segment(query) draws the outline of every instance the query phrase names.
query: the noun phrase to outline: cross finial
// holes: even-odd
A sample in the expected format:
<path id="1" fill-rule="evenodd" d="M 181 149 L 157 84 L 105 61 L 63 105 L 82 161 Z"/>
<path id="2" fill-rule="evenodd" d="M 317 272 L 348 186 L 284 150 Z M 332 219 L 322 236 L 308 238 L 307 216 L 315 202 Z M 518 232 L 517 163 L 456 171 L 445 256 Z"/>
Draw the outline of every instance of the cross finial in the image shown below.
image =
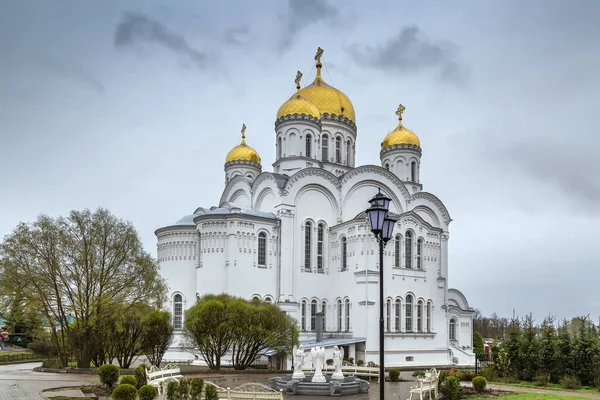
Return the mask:
<path id="1" fill-rule="evenodd" d="M 241 132 L 242 136 L 242 140 L 245 140 L 245 136 L 246 126 L 244 123 L 242 126 Z"/>
<path id="2" fill-rule="evenodd" d="M 402 119 L 402 115 L 406 108 L 401 104 L 400 104 L 396 112 L 396 114 L 401 122 Z"/>
<path id="3" fill-rule="evenodd" d="M 296 87 L 299 91 L 300 89 L 300 82 L 303 75 L 300 71 L 297 71 L 297 74 L 295 79 Z"/>
<path id="4" fill-rule="evenodd" d="M 322 60 L 320 60 L 323 53 L 323 49 L 319 47 L 318 48 L 318 49 L 314 59 L 316 60 L 319 65 L 321 61 Z"/>

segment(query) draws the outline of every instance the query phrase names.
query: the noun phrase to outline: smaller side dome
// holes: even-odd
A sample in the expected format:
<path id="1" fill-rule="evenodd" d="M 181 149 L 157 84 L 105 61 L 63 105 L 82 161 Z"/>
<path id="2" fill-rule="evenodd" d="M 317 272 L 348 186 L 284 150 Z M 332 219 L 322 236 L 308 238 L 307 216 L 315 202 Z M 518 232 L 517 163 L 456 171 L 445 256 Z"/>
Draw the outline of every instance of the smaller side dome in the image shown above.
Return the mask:
<path id="1" fill-rule="evenodd" d="M 254 163 L 260 165 L 261 163 L 261 159 L 258 153 L 251 147 L 246 144 L 245 139 L 245 133 L 246 127 L 243 123 L 242 130 L 242 140 L 240 144 L 228 152 L 226 159 L 226 164 L 231 162 L 240 161 L 245 161 Z"/>
<path id="2" fill-rule="evenodd" d="M 300 85 L 300 81 L 302 77 L 302 73 L 298 70 L 295 81 L 297 93 L 294 95 L 280 107 L 277 113 L 277 120 L 288 115 L 304 115 L 313 117 L 319 120 L 321 114 L 318 108 L 314 104 L 298 93 L 301 89 Z"/>
<path id="3" fill-rule="evenodd" d="M 402 115 L 405 110 L 405 106 L 400 105 L 396 113 L 398 115 L 399 121 L 398 125 L 395 130 L 394 130 L 387 135 L 382 142 L 381 145 L 382 150 L 386 149 L 393 146 L 400 145 L 410 145 L 415 147 L 420 148 L 420 141 L 418 137 L 415 133 L 408 129 L 403 126 L 402 119 Z"/>

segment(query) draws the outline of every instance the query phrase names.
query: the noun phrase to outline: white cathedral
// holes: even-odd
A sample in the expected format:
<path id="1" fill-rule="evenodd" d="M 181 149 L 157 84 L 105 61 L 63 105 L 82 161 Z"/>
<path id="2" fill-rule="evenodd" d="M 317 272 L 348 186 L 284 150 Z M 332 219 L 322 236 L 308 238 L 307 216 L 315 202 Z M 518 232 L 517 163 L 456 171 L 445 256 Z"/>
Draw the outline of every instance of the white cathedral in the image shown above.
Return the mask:
<path id="1" fill-rule="evenodd" d="M 274 303 L 297 320 L 301 342 L 305 349 L 320 345 L 330 354 L 334 345 L 342 347 L 348 358 L 379 363 L 379 282 L 381 269 L 378 244 L 367 223 L 365 211 L 369 206 L 368 201 L 380 190 L 391 199 L 390 214 L 397 219 L 393 238 L 385 247 L 383 269 L 385 296 L 385 366 L 428 366 L 473 365 L 472 338 L 473 311 L 462 292 L 449 287 L 448 248 L 450 214 L 440 199 L 423 189 L 420 172 L 422 150 L 418 136 L 403 125 L 403 105 L 398 108 L 399 125 L 382 139 L 380 155 L 381 165 L 355 166 L 355 156 L 358 133 L 353 105 L 345 94 L 324 82 L 321 75 L 321 48 L 316 55 L 316 79 L 301 89 L 299 72 L 296 80 L 297 92 L 278 109 L 275 122 L 276 159 L 271 172 L 263 171 L 260 155 L 246 143 L 244 125 L 241 143 L 229 152 L 225 160 L 225 187 L 217 207 L 199 208 L 173 224 L 157 230 L 159 269 L 168 283 L 170 304 L 176 331 L 173 344 L 165 358 L 171 361 L 195 358 L 181 346 L 184 313 L 201 295 L 222 293 Z M 275 355 L 268 352 L 263 356 L 274 367 L 289 368 L 289 360 L 274 360 Z M 323 313 L 323 340 L 316 343 L 317 313 Z"/>

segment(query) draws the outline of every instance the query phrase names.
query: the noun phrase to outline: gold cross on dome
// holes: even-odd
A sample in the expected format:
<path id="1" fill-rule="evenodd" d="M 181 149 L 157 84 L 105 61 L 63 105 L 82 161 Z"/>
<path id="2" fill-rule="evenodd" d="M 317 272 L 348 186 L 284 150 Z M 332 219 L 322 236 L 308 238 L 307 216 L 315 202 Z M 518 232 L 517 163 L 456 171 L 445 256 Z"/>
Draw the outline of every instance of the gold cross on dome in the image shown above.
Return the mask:
<path id="1" fill-rule="evenodd" d="M 319 64 L 321 60 L 320 60 L 324 50 L 322 48 L 318 47 L 318 49 L 314 59 L 315 59 Z"/>
<path id="2" fill-rule="evenodd" d="M 242 135 L 242 139 L 246 139 L 245 138 L 246 125 L 244 124 L 243 123 L 241 131 Z"/>
<path id="3" fill-rule="evenodd" d="M 295 80 L 296 85 L 297 89 L 300 89 L 300 82 L 303 75 L 300 71 L 297 71 L 297 74 Z"/>
<path id="4" fill-rule="evenodd" d="M 395 114 L 399 117 L 400 121 L 402 119 L 402 115 L 406 108 L 401 104 L 400 104 Z"/>

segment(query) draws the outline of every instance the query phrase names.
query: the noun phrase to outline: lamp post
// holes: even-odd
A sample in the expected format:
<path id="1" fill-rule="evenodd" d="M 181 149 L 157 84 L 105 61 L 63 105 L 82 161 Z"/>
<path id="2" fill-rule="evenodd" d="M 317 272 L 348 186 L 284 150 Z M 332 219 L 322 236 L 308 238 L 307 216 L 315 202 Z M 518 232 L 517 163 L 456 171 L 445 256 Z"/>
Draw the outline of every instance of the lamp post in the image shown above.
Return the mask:
<path id="1" fill-rule="evenodd" d="M 366 212 L 368 216 L 370 227 L 372 232 L 379 242 L 380 293 L 379 300 L 379 347 L 380 363 L 379 361 L 380 400 L 384 400 L 385 367 L 384 366 L 384 291 L 383 266 L 383 251 L 385 246 L 392 236 L 394 225 L 396 220 L 388 216 L 389 206 L 391 199 L 382 194 L 380 188 L 379 191 L 369 202 L 372 206 Z"/>

